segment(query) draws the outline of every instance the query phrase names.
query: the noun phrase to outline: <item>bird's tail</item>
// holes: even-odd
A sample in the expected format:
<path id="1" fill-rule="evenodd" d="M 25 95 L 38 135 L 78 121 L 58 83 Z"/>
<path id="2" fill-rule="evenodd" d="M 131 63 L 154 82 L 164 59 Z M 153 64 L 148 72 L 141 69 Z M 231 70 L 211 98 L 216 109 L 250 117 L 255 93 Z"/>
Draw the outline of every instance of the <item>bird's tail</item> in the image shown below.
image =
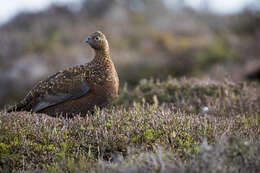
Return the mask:
<path id="1" fill-rule="evenodd" d="M 7 109 L 7 113 L 14 112 L 24 111 L 25 109 L 25 105 L 21 103 L 19 103 Z"/>

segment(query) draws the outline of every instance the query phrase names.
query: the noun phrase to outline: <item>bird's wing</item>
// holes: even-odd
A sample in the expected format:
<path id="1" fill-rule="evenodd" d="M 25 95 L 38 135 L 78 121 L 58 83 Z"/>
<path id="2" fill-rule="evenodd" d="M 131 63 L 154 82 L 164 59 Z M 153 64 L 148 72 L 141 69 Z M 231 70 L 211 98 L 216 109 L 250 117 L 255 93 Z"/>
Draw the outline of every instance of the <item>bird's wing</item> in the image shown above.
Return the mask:
<path id="1" fill-rule="evenodd" d="M 37 112 L 51 106 L 56 105 L 60 103 L 65 102 L 65 101 L 78 98 L 88 93 L 90 89 L 89 85 L 87 83 L 83 84 L 85 83 L 81 84 L 77 87 L 75 88 L 71 91 L 60 93 L 53 93 L 44 95 L 32 109 L 33 112 Z"/>
<path id="2" fill-rule="evenodd" d="M 51 76 L 46 80 L 40 82 L 29 92 L 24 101 L 25 103 L 29 104 L 33 112 L 37 112 L 51 106 L 56 105 L 65 101 L 78 98 L 88 93 L 90 89 L 90 86 L 86 79 L 86 74 L 85 70 L 83 70 L 76 66 L 67 70 L 62 71 L 57 73 L 52 76 Z"/>

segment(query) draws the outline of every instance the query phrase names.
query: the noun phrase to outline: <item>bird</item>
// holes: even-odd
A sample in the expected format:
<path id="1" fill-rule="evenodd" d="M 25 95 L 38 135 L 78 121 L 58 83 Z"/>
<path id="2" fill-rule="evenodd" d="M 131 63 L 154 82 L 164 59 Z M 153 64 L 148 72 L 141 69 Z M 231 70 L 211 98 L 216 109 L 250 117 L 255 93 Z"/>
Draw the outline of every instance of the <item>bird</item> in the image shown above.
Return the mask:
<path id="1" fill-rule="evenodd" d="M 64 115 L 71 116 L 78 114 L 82 115 L 93 111 L 97 107 L 101 108 L 112 102 L 118 97 L 119 83 L 118 75 L 113 62 L 110 56 L 110 50 L 108 42 L 104 34 L 100 31 L 97 31 L 90 34 L 84 42 L 88 43 L 95 53 L 93 60 L 87 63 L 68 68 L 55 74 L 50 76 L 45 80 L 38 82 L 19 103 L 7 109 L 8 113 L 12 112 L 29 111 L 27 112 L 43 113 L 52 116 Z"/>

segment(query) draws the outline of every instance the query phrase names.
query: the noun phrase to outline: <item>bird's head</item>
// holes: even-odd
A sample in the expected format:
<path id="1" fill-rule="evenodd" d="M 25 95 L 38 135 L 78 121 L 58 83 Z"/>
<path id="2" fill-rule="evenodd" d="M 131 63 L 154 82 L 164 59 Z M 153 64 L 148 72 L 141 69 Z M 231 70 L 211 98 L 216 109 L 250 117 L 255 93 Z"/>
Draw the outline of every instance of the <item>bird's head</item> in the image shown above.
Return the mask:
<path id="1" fill-rule="evenodd" d="M 95 32 L 89 35 L 85 41 L 87 43 L 94 49 L 97 50 L 108 50 L 109 48 L 107 40 L 105 36 L 102 32 L 98 31 Z"/>

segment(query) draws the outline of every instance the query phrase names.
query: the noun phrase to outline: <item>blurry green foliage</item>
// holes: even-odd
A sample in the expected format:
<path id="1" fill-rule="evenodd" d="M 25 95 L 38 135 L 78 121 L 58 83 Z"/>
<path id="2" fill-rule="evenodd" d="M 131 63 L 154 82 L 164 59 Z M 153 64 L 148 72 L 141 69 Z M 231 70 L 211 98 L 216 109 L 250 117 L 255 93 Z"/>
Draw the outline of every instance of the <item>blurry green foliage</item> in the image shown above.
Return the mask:
<path id="1" fill-rule="evenodd" d="M 57 44 L 60 44 L 61 39 L 60 37 L 60 33 L 56 30 L 50 30 L 46 36 L 45 37 L 36 39 L 37 38 L 26 38 L 28 39 L 25 43 L 25 48 L 28 53 L 47 53 L 52 55 L 54 54 L 56 50 L 55 49 L 57 48 Z"/>
<path id="2" fill-rule="evenodd" d="M 234 50 L 232 50 L 224 45 L 222 41 L 218 40 L 214 41 L 216 42 L 211 43 L 207 49 L 203 51 L 199 51 L 196 56 L 197 59 L 196 62 L 200 68 L 195 68 L 198 69 L 209 68 L 213 65 L 219 63 L 221 63 L 234 60 L 236 56 L 236 54 Z"/>

